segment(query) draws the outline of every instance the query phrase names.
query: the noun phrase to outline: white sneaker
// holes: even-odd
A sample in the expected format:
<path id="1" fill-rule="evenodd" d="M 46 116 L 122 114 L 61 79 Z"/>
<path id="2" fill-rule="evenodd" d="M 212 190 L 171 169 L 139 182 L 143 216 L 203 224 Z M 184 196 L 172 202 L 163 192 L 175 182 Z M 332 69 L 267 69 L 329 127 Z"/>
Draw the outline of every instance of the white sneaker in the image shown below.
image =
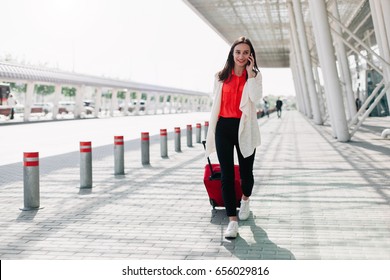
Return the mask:
<path id="1" fill-rule="evenodd" d="M 236 221 L 230 221 L 227 228 L 225 232 L 225 238 L 229 239 L 233 239 L 237 237 L 238 231 L 238 222 Z"/>
<path id="2" fill-rule="evenodd" d="M 240 209 L 239 208 L 239 213 L 238 215 L 240 220 L 246 220 L 248 219 L 250 214 L 249 199 L 245 201 L 243 200 L 241 200 Z"/>

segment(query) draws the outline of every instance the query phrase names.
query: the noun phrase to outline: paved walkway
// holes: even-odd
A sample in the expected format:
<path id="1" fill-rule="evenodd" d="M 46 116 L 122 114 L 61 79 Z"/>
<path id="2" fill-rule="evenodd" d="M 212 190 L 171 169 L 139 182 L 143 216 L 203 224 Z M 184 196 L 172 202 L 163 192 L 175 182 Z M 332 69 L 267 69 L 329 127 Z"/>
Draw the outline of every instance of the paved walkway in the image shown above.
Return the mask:
<path id="1" fill-rule="evenodd" d="M 390 127 L 390 118 L 377 118 L 368 120 L 364 128 L 348 143 L 340 143 L 331 137 L 330 128 L 325 126 L 315 126 L 296 111 L 286 111 L 280 120 L 274 114 L 268 119 L 260 119 L 263 145 L 257 151 L 255 166 L 255 186 L 252 201 L 252 213 L 249 220 L 240 222 L 240 236 L 234 241 L 224 240 L 223 235 L 227 222 L 223 209 L 212 210 L 202 180 L 205 162 L 202 144 L 195 143 L 193 148 L 186 147 L 185 132 L 182 131 L 182 153 L 173 152 L 173 136 L 169 141 L 169 159 L 161 159 L 158 136 L 151 140 L 151 166 L 143 167 L 140 162 L 139 140 L 126 140 L 126 174 L 122 176 L 113 176 L 113 145 L 103 145 L 93 150 L 94 187 L 89 191 L 79 189 L 79 155 L 77 151 L 45 157 L 40 160 L 41 210 L 28 212 L 19 210 L 23 203 L 22 167 L 20 162 L 0 166 L 0 259 L 219 259 L 390 259 L 390 161 L 390 140 L 380 139 L 381 128 Z"/>

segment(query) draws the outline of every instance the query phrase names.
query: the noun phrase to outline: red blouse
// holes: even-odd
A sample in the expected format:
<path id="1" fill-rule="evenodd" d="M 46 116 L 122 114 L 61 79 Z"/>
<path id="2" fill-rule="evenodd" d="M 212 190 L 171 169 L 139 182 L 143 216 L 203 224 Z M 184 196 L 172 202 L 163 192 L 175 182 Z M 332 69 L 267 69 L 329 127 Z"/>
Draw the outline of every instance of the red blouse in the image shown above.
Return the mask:
<path id="1" fill-rule="evenodd" d="M 247 79 L 246 80 L 247 73 L 245 68 L 241 76 L 236 76 L 233 69 L 232 71 L 231 78 L 223 83 L 222 91 L 221 104 L 219 116 L 227 118 L 241 118 L 242 113 L 239 107 L 242 95 L 243 89 Z"/>

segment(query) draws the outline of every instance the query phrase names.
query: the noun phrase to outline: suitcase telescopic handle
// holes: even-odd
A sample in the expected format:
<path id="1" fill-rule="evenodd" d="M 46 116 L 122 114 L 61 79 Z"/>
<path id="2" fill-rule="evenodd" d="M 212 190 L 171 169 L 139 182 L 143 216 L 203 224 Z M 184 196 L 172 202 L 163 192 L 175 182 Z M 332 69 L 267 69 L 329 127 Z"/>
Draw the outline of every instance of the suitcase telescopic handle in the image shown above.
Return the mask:
<path id="1" fill-rule="evenodd" d="M 214 175 L 214 170 L 213 170 L 211 162 L 209 157 L 207 157 L 208 162 L 210 171 L 211 173 L 211 177 L 214 178 L 215 174 Z M 205 151 L 206 149 L 206 141 L 204 140 L 203 139 L 202 143 L 204 147 Z"/>

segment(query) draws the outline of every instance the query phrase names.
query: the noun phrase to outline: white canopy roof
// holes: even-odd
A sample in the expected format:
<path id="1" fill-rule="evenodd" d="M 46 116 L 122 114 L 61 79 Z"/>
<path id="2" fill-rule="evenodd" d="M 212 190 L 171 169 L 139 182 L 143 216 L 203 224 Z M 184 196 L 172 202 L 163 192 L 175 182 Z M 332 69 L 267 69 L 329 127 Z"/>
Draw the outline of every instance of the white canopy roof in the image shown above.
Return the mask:
<path id="1" fill-rule="evenodd" d="M 246 36 L 252 41 L 261 67 L 289 67 L 290 39 L 290 21 L 288 13 L 287 2 L 292 0 L 183 0 L 202 18 L 225 40 L 230 44 L 241 36 Z M 339 10 L 341 22 L 357 35 L 362 38 L 365 31 L 373 29 L 368 0 L 339 0 L 337 3 Z M 304 17 L 306 28 L 309 35 L 308 38 L 313 38 L 311 34 L 311 20 L 308 0 L 301 0 L 302 10 Z M 329 11 L 335 0 L 328 0 L 327 3 Z"/>
<path id="2" fill-rule="evenodd" d="M 203 92 L 180 89 L 155 85 L 134 82 L 107 78 L 69 72 L 53 69 L 44 68 L 32 66 L 0 62 L 0 80 L 13 81 L 31 81 L 55 84 L 57 83 L 65 85 L 82 85 L 99 87 L 116 88 L 165 93 L 191 95 L 208 96 L 208 94 Z"/>

